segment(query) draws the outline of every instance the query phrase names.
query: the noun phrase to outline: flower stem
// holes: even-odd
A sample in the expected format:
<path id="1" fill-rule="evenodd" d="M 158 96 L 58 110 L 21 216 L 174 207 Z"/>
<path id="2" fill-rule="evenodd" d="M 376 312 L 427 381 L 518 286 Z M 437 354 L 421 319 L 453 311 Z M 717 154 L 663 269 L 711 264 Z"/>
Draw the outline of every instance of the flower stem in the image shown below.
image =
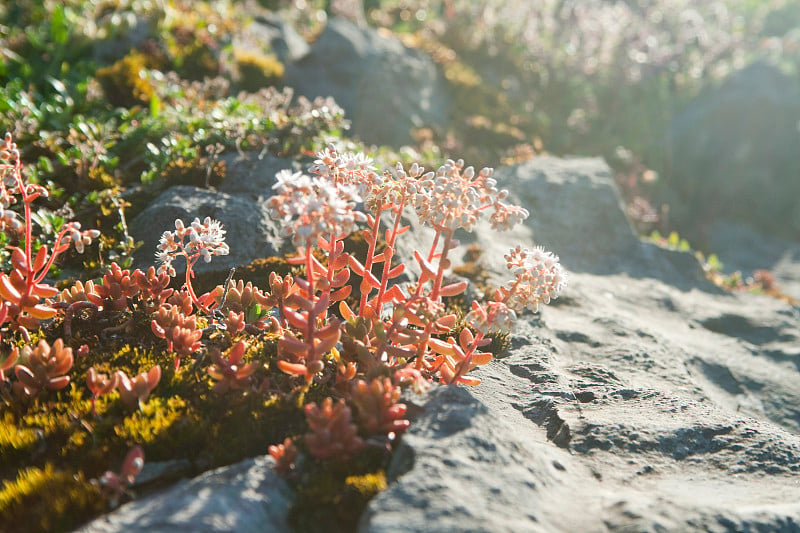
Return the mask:
<path id="1" fill-rule="evenodd" d="M 395 212 L 395 220 L 389 240 L 388 245 L 388 249 L 389 253 L 384 257 L 384 261 L 381 280 L 381 285 L 376 300 L 376 309 L 379 315 L 384 303 L 383 298 L 387 290 L 389 278 L 388 274 L 391 269 L 391 263 L 394 253 L 396 238 L 398 234 L 403 207 L 402 202 Z"/>
<path id="2" fill-rule="evenodd" d="M 193 267 L 196 263 L 200 255 L 196 255 L 190 258 L 187 254 L 186 258 L 187 260 L 187 266 L 185 276 L 185 285 L 192 301 L 198 309 L 207 314 L 209 313 L 209 309 L 201 304 L 193 288 L 191 281 L 191 277 L 193 277 Z"/>
<path id="3" fill-rule="evenodd" d="M 376 247 L 378 238 L 378 232 L 380 228 L 380 216 L 383 210 L 383 204 L 379 202 L 375 210 L 373 225 L 370 229 L 372 238 L 369 243 L 364 268 L 365 272 L 371 272 Z M 359 316 L 364 316 L 365 309 L 372 286 L 361 292 L 359 306 Z"/>

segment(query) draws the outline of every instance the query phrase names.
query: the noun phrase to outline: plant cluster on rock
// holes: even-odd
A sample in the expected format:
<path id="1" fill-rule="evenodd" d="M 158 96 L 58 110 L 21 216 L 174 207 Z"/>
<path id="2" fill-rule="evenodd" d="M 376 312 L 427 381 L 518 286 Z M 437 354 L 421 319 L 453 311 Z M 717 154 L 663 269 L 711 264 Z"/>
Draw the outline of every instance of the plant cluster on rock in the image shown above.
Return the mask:
<path id="1" fill-rule="evenodd" d="M 175 222 L 174 230 L 163 231 L 155 256 L 157 268 L 127 270 L 113 262 L 100 280 L 76 281 L 59 292 L 46 278 L 55 256 L 73 247 L 82 252 L 100 233 L 68 222 L 53 240 L 53 250 L 42 244 L 34 254 L 31 203 L 47 190 L 26 180 L 18 148 L 9 133 L 2 154 L 2 194 L 7 212 L 21 199 L 22 248 L 12 248 L 12 272 L 0 274 L 3 361 L 0 385 L 4 426 L 0 447 L 3 468 L 14 472 L 1 493 L 3 522 L 28 530 L 66 529 L 99 512 L 93 493 L 114 506 L 131 496 L 145 461 L 189 459 L 194 472 L 268 449 L 278 469 L 297 484 L 299 506 L 309 505 L 323 477 L 331 492 L 352 485 L 362 506 L 378 484 L 389 453 L 410 422 L 400 395 L 404 387 L 425 388 L 427 382 L 478 385 L 469 371 L 492 360 L 492 354 L 483 350 L 497 333 L 509 330 L 519 311 L 554 299 L 567 281 L 556 257 L 542 250 L 511 249 L 506 258 L 512 279 L 485 302 L 474 301 L 470 310 L 449 309 L 447 301 L 466 290 L 468 281 L 447 279 L 458 230 L 469 230 L 484 217 L 498 231 L 511 228 L 529 215 L 526 210 L 509 202 L 508 192 L 498 187 L 491 168 L 476 170 L 452 159 L 435 171 L 399 165 L 378 175 L 364 154 L 340 153 L 331 145 L 319 152 L 308 173 L 281 171 L 267 206 L 299 251 L 288 260 L 297 267 L 297 275 L 271 275 L 265 289 L 230 277 L 212 290 L 198 295 L 193 284 L 195 264 L 229 252 L 222 223 L 213 219 Z M 430 248 L 414 252 L 418 276 L 411 276 L 395 257 L 396 244 L 409 229 L 401 220 L 411 211 L 434 231 Z M 33 475 L 73 480 L 57 504 L 37 518 L 24 509 L 42 506 L 40 485 L 24 481 Z M 345 238 L 357 231 L 366 245 L 359 254 L 349 251 Z M 170 287 L 177 259 L 185 269 L 180 288 Z M 58 510 L 71 501 L 79 501 L 68 515 Z M 236 425 L 246 421 L 250 429 L 245 436 Z M 142 491 L 169 480 L 146 483 Z M 9 222 L 7 232 L 21 229 Z M 121 461 L 120 473 L 110 470 Z"/>

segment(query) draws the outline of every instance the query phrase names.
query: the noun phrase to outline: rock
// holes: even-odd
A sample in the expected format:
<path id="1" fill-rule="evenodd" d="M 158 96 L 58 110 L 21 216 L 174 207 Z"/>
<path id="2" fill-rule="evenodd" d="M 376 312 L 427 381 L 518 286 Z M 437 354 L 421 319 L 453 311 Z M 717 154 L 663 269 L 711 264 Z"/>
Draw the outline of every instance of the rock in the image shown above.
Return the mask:
<path id="1" fill-rule="evenodd" d="M 270 218 L 265 202 L 273 193 L 272 188 L 275 174 L 283 168 L 296 169 L 298 165 L 290 160 L 268 156 L 259 160 L 254 153 L 245 158 L 235 155 L 224 156 L 229 177 L 224 180 L 218 191 L 189 186 L 176 186 L 168 188 L 130 222 L 130 231 L 135 240 L 142 240 L 143 244 L 134 256 L 134 266 L 144 269 L 155 263 L 153 257 L 162 232 L 174 229 L 175 220 L 179 218 L 188 224 L 196 217 L 202 219 L 207 216 L 220 221 L 226 231 L 226 242 L 230 248 L 230 256 L 214 256 L 210 263 L 198 262 L 194 270 L 201 273 L 218 272 L 224 278 L 230 268 L 250 263 L 253 259 L 272 256 L 289 251 L 281 237 L 278 223 Z M 185 270 L 185 263 L 181 258 L 172 263 L 178 272 Z"/>
<path id="2" fill-rule="evenodd" d="M 563 471 L 556 466 L 570 458 L 563 450 L 551 446 L 525 427 L 525 420 L 494 420 L 495 413 L 463 387 L 434 387 L 424 398 L 412 397 L 424 410 L 404 435 L 387 474 L 394 483 L 372 500 L 359 525 L 360 532 L 416 532 L 555 531 L 566 526 L 565 521 L 547 509 L 557 505 L 566 515 L 576 517 L 570 522 L 579 530 L 589 530 L 591 522 L 580 518 L 576 501 L 563 492 Z"/>
<path id="3" fill-rule="evenodd" d="M 285 20 L 271 12 L 264 10 L 257 15 L 247 29 L 247 34 L 261 44 L 262 48 L 266 48 L 275 53 L 281 62 L 288 63 L 302 60 L 310 53 L 311 48 L 302 36 Z"/>
<path id="4" fill-rule="evenodd" d="M 671 216 L 691 242 L 704 244 L 708 224 L 719 217 L 745 223 L 765 232 L 778 234 L 796 240 L 800 232 L 800 209 L 796 200 L 800 194 L 800 159 L 796 156 L 800 142 L 800 89 L 795 81 L 767 63 L 758 62 L 736 73 L 719 88 L 707 91 L 674 118 L 670 131 L 671 167 L 664 177 L 675 196 L 670 202 Z"/>
<path id="5" fill-rule="evenodd" d="M 82 533 L 138 532 L 142 533 L 177 532 L 247 532 L 260 533 L 265 531 L 288 532 L 287 515 L 293 497 L 288 486 L 272 469 L 273 461 L 270 456 L 262 456 L 208 472 L 191 480 L 185 480 L 164 491 L 135 500 L 77 530 Z"/>
<path id="6" fill-rule="evenodd" d="M 384 144 L 397 146 L 412 142 L 410 131 L 415 128 L 426 127 L 445 128 L 450 107 L 444 80 L 431 58 L 416 50 L 407 48 L 394 38 L 382 36 L 377 30 L 359 27 L 352 22 L 339 18 L 332 18 L 312 48 L 311 54 L 303 60 L 287 65 L 285 81 L 298 94 L 312 99 L 319 96 L 332 96 L 339 105 L 343 107 L 352 123 L 351 132 L 367 143 Z"/>
<path id="7" fill-rule="evenodd" d="M 545 242 L 572 271 L 566 292 L 536 316 L 524 315 L 511 333 L 509 350 L 475 373 L 484 381 L 473 389 L 435 388 L 419 401 L 424 407 L 405 435 L 388 473 L 396 480 L 371 502 L 359 531 L 797 531 L 800 523 L 800 487 L 795 483 L 800 467 L 800 348 L 800 310 L 774 298 L 744 293 L 725 293 L 696 278 L 698 265 L 690 253 L 664 252 L 635 238 L 628 227 L 603 163 L 597 160 L 563 160 L 544 158 L 519 166 L 497 170 L 495 176 L 533 212 L 523 228 L 509 234 L 479 228 L 473 239 L 488 250 L 483 259 L 498 280 L 502 278 L 500 251 L 518 243 L 528 247 Z"/>

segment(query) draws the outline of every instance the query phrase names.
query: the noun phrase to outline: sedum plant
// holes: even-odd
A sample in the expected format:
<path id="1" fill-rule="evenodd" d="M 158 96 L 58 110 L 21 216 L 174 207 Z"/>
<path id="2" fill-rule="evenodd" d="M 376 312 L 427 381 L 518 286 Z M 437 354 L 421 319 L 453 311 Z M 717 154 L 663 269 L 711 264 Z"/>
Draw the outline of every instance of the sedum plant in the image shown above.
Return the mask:
<path id="1" fill-rule="evenodd" d="M 14 269 L 9 273 L 0 273 L 0 324 L 9 323 L 12 328 L 20 330 L 27 337 L 27 330 L 38 327 L 41 322 L 56 315 L 56 309 L 42 301 L 56 295 L 59 291 L 44 280 L 58 256 L 73 246 L 80 253 L 100 234 L 95 230 L 81 231 L 79 222 L 69 222 L 62 227 L 55 238 L 51 250 L 44 244 L 34 254 L 33 239 L 32 203 L 38 198 L 47 196 L 47 189 L 37 184 L 29 182 L 24 176 L 20 154 L 10 133 L 6 133 L 0 155 L 0 207 L 2 219 L 1 230 L 12 236 L 22 232 L 22 247 L 11 247 L 11 263 Z M 22 221 L 12 206 L 22 202 Z"/>
<path id="2" fill-rule="evenodd" d="M 321 459 L 344 454 L 359 445 L 349 437 L 350 413 L 341 401 L 344 397 L 355 407 L 363 435 L 393 439 L 406 429 L 405 406 L 399 403 L 399 385 L 427 380 L 475 385 L 480 381 L 466 374 L 474 367 L 490 362 L 492 355 L 478 350 L 490 342 L 489 333 L 508 331 L 522 308 L 534 309 L 556 297 L 567 281 L 557 257 L 543 250 L 512 249 L 505 259 L 514 278 L 496 291 L 491 302 L 474 302 L 457 340 L 450 335 L 457 323 L 456 315 L 446 309 L 445 298 L 460 295 L 467 287 L 466 281 L 444 282 L 452 251 L 457 245 L 455 230 L 470 230 L 483 217 L 498 231 L 511 228 L 529 215 L 525 209 L 508 202 L 508 192 L 498 188 L 489 167 L 477 172 L 460 161 L 449 160 L 435 172 L 428 172 L 414 163 L 408 171 L 400 166 L 379 176 L 362 154 L 340 154 L 329 145 L 310 168 L 310 175 L 285 171 L 277 175 L 276 193 L 268 202 L 272 216 L 280 221 L 300 253 L 292 262 L 304 266 L 306 277 L 290 281 L 298 290 L 276 304 L 282 317 L 277 366 L 285 372 L 302 378 L 304 392 L 314 382 L 333 378 L 353 385 L 343 387 L 339 403 L 311 404 L 305 409 L 310 426 L 330 437 L 334 429 L 343 436 L 336 445 L 312 432 L 304 440 L 312 455 Z M 421 274 L 414 282 L 396 283 L 406 265 L 393 263 L 397 239 L 409 228 L 401 223 L 407 208 L 413 209 L 421 222 L 435 229 L 429 250 L 413 252 Z M 345 251 L 344 239 L 362 223 L 368 226 L 361 231 L 367 243 L 366 257 L 359 258 Z M 286 444 L 272 450 L 277 457 L 284 459 Z M 366 205 L 366 215 L 354 210 L 359 201 Z M 378 253 L 379 236 L 385 236 L 384 248 Z"/>

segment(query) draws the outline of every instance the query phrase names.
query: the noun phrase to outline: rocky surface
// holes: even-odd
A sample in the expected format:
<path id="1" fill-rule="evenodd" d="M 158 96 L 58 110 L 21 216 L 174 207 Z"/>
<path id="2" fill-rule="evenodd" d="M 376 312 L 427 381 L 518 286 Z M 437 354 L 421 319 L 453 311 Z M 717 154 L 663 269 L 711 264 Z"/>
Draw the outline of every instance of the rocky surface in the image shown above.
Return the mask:
<path id="1" fill-rule="evenodd" d="M 320 96 L 332 96 L 345 111 L 352 122 L 351 133 L 368 143 L 398 146 L 412 142 L 411 129 L 425 127 L 446 127 L 450 102 L 443 77 L 430 57 L 417 50 L 407 48 L 396 38 L 382 35 L 375 29 L 361 27 L 343 18 L 332 18 L 321 35 L 313 45 L 310 54 L 302 60 L 288 64 L 284 81 L 298 93 L 311 99 Z"/>
<path id="2" fill-rule="evenodd" d="M 273 460 L 267 456 L 246 460 L 234 465 L 213 470 L 193 479 L 183 481 L 168 490 L 126 504 L 119 510 L 96 520 L 78 530 L 82 533 L 131 532 L 178 532 L 193 533 L 215 531 L 262 533 L 266 531 L 280 533 L 288 530 L 285 519 L 293 495 L 285 482 L 273 472 Z"/>
<path id="3" fill-rule="evenodd" d="M 700 278 L 692 255 L 658 249 L 633 237 L 620 212 L 612 206 L 615 192 L 602 163 L 596 160 L 540 160 L 497 172 L 498 181 L 510 188 L 533 213 L 525 229 L 558 254 L 571 272 L 570 284 L 562 297 L 535 317 L 527 316 L 512 333 L 510 351 L 477 373 L 484 381 L 476 388 L 458 392 L 435 389 L 425 401 L 425 412 L 411 427 L 395 460 L 397 482 L 373 501 L 360 526 L 367 531 L 800 531 L 800 408 L 800 310 L 767 296 L 723 293 Z M 497 273 L 500 248 L 514 245 L 521 236 L 478 232 L 477 241 L 488 246 L 487 263 Z"/>
<path id="4" fill-rule="evenodd" d="M 510 349 L 475 374 L 484 381 L 476 388 L 434 387 L 425 395 L 407 397 L 421 408 L 400 445 L 388 474 L 393 483 L 371 502 L 358 528 L 363 532 L 395 531 L 800 531 L 800 309 L 768 296 L 724 292 L 707 281 L 692 254 L 664 250 L 638 240 L 625 219 L 613 181 L 603 160 L 538 158 L 526 164 L 496 170 L 497 180 L 531 211 L 531 219 L 513 232 L 499 234 L 482 227 L 461 242 L 475 241 L 484 248 L 483 262 L 497 284 L 504 280 L 502 255 L 510 246 L 542 244 L 560 256 L 571 277 L 563 295 L 536 315 L 524 314 L 510 336 Z M 126 505 L 85 531 L 123 531 L 158 504 L 202 531 L 248 530 L 236 523 L 208 519 L 206 503 L 240 490 L 258 504 L 262 531 L 274 527 L 276 513 L 285 511 L 285 489 L 270 482 L 231 484 L 212 481 L 224 469 L 179 486 L 168 493 Z M 249 179 L 227 185 L 228 196 L 259 198 L 265 187 Z M 144 522 L 149 531 L 184 530 L 167 520 Z M 248 472 L 264 458 L 230 467 Z M 226 520 L 239 520 L 240 507 L 225 512 Z M 261 221 L 262 213 L 252 206 L 245 215 Z M 194 490 L 198 501 L 191 505 L 190 490 Z"/>

